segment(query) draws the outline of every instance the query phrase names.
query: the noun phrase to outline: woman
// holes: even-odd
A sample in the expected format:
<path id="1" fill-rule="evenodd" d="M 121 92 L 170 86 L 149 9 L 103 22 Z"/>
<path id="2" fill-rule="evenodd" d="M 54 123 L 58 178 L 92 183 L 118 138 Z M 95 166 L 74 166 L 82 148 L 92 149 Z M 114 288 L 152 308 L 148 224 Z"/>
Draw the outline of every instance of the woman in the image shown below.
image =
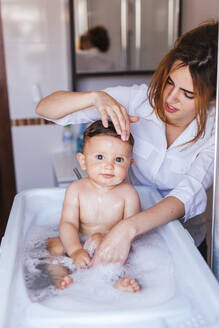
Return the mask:
<path id="1" fill-rule="evenodd" d="M 217 44 L 218 22 L 211 22 L 200 26 L 179 38 L 172 49 L 161 62 L 152 78 L 148 89 L 146 85 L 127 87 L 120 87 L 110 88 L 104 91 L 86 92 L 57 92 L 47 97 L 40 102 L 37 108 L 37 113 L 60 124 L 78 123 L 87 122 L 98 119 L 100 114 L 105 127 L 107 123 L 107 116 L 110 117 L 123 140 L 127 139 L 130 129 L 135 139 L 134 154 L 135 161 L 129 173 L 129 181 L 136 185 L 150 185 L 156 187 L 164 198 L 155 205 L 117 224 L 104 239 L 97 251 L 93 260 L 93 264 L 116 262 L 124 263 L 128 255 L 132 240 L 137 236 L 154 228 L 179 218 L 184 222 L 194 222 L 192 231 L 197 247 L 205 240 L 205 232 L 202 221 L 193 218 L 205 211 L 207 198 L 206 191 L 213 183 L 215 110 L 214 105 L 216 94 L 216 82 Z M 92 106 L 96 108 L 87 109 Z"/>

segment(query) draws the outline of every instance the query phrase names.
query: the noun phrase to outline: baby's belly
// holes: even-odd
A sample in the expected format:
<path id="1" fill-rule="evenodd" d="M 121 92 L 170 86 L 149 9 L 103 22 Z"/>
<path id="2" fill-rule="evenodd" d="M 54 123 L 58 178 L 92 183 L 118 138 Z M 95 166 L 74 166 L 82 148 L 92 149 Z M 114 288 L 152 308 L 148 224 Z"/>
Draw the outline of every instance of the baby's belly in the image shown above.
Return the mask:
<path id="1" fill-rule="evenodd" d="M 93 225 L 85 224 L 81 223 L 79 229 L 80 233 L 82 233 L 84 235 L 89 236 L 95 233 L 100 233 L 104 234 L 108 233 L 112 226 L 106 225 Z"/>

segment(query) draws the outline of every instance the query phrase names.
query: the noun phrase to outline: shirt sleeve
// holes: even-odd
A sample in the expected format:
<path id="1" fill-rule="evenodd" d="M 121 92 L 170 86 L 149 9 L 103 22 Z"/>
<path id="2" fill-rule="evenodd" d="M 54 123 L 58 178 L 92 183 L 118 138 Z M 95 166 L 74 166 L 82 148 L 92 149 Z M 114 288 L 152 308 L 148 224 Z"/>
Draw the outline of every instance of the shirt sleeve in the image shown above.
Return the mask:
<path id="1" fill-rule="evenodd" d="M 215 138 L 214 133 L 205 144 L 204 148 L 198 154 L 191 166 L 188 173 L 184 174 L 182 180 L 178 184 L 166 197 L 173 196 L 177 198 L 184 203 L 185 211 L 184 222 L 191 218 L 204 212 L 206 208 L 207 202 L 207 197 L 206 190 L 211 186 L 213 182 L 214 168 L 214 150 Z"/>
<path id="2" fill-rule="evenodd" d="M 132 106 L 130 106 L 131 101 L 130 100 L 134 97 L 138 96 L 138 91 L 142 92 L 142 89 L 146 89 L 146 85 L 140 85 L 142 86 L 135 85 L 131 87 L 121 86 L 120 86 L 109 88 L 102 90 L 104 91 L 114 98 L 123 106 L 124 106 L 129 114 L 134 115 Z M 74 113 L 72 113 L 62 118 L 55 120 L 50 120 L 59 125 L 66 126 L 64 125 L 73 124 L 89 123 L 97 120 L 100 119 L 100 115 L 96 108 L 94 107 L 90 107 L 90 108 L 78 111 Z"/>

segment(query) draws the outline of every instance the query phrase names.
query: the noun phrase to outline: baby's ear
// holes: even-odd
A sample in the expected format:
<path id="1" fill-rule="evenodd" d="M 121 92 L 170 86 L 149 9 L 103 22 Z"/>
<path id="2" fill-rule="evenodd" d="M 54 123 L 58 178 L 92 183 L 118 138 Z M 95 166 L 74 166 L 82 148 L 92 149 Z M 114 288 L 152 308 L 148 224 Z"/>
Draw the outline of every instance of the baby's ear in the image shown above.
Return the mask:
<path id="1" fill-rule="evenodd" d="M 77 153 L 77 159 L 79 163 L 82 170 L 86 170 L 85 155 L 82 153 Z"/>

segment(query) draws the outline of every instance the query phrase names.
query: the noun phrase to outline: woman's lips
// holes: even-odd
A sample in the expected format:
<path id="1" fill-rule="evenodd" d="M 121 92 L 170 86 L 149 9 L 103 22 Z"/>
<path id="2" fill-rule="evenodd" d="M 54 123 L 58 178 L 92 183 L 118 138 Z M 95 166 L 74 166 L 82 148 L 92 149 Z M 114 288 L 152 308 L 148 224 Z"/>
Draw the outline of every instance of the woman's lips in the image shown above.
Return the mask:
<path id="1" fill-rule="evenodd" d="M 165 103 L 165 107 L 166 111 L 170 113 L 174 113 L 178 111 L 179 110 L 174 107 L 167 104 L 169 103 Z"/>

